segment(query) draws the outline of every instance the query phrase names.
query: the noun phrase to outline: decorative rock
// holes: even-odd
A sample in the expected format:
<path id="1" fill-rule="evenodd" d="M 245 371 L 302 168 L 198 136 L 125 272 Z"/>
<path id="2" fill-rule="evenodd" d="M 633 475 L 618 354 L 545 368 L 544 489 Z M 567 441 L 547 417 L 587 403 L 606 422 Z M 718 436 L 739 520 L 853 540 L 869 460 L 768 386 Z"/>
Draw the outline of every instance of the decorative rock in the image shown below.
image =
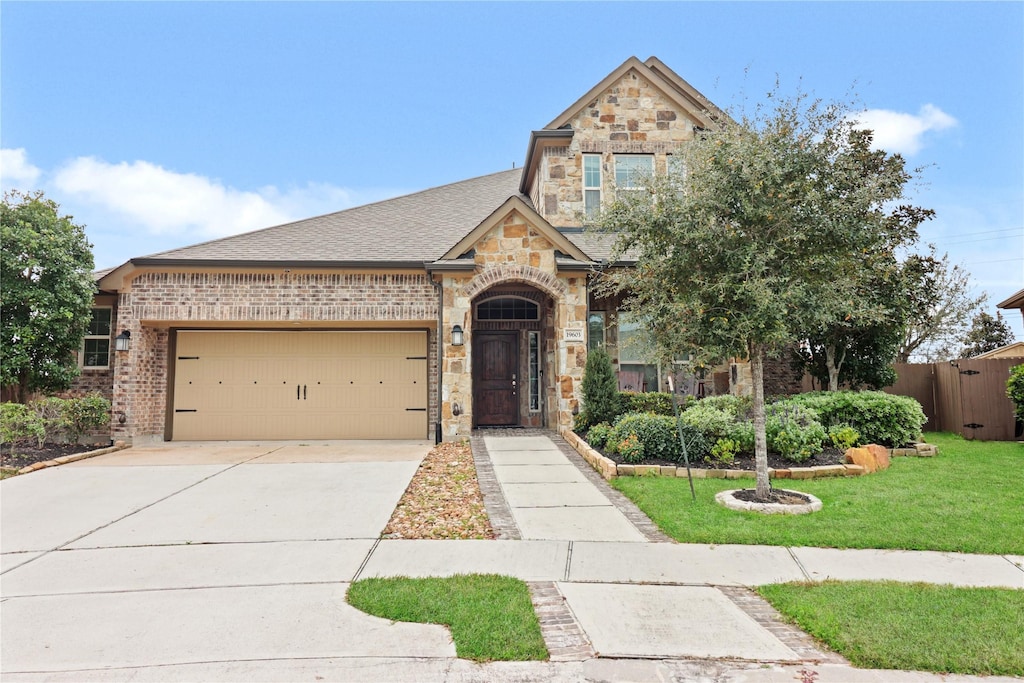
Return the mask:
<path id="1" fill-rule="evenodd" d="M 931 444 L 923 443 L 915 444 L 915 455 L 919 457 L 932 457 L 937 455 L 938 451 L 937 447 Z"/>
<path id="2" fill-rule="evenodd" d="M 823 506 L 822 501 L 814 496 L 806 493 L 802 494 L 810 499 L 809 503 L 801 505 L 795 505 L 775 503 L 759 503 L 740 500 L 734 497 L 736 490 L 718 492 L 715 497 L 716 502 L 730 509 L 758 512 L 768 514 L 805 514 L 821 510 Z M 811 469 L 809 468 L 796 468 L 800 469 Z"/>
<path id="3" fill-rule="evenodd" d="M 864 468 L 867 473 L 876 472 L 879 468 L 879 464 L 874 454 L 865 446 L 860 448 L 851 448 L 846 451 L 845 458 L 846 463 L 850 463 L 858 465 Z"/>
<path id="4" fill-rule="evenodd" d="M 877 469 L 882 470 L 887 469 L 890 465 L 890 457 L 889 450 L 882 446 L 875 444 L 870 444 L 865 446 L 873 455 L 877 464 Z"/>
<path id="5" fill-rule="evenodd" d="M 635 472 L 635 466 L 631 465 L 617 465 L 617 472 L 619 476 L 634 476 Z"/>
<path id="6" fill-rule="evenodd" d="M 916 448 L 897 448 L 892 450 L 892 455 L 896 457 L 916 456 L 917 452 Z"/>
<path id="7" fill-rule="evenodd" d="M 847 464 L 843 466 L 846 470 L 847 476 L 861 476 L 867 473 L 866 469 L 863 466 L 854 464 Z"/>
<path id="8" fill-rule="evenodd" d="M 778 479 L 787 479 L 791 478 L 791 471 L 788 469 L 775 469 L 774 472 L 774 477 Z"/>
<path id="9" fill-rule="evenodd" d="M 790 469 L 790 474 L 792 479 L 813 479 L 816 474 L 815 469 L 811 467 L 795 467 Z"/>

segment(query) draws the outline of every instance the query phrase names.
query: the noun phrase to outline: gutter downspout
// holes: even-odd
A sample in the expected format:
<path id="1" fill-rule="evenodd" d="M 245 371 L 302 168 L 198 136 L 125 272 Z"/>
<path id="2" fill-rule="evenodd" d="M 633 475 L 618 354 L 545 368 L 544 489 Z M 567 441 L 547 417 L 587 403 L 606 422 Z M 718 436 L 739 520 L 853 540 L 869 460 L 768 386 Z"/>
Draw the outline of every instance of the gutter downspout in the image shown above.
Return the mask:
<path id="1" fill-rule="evenodd" d="M 437 415 L 435 425 L 435 444 L 442 442 L 442 428 L 441 424 L 442 402 L 443 360 L 444 356 L 443 335 L 443 284 L 435 280 L 432 272 L 427 268 L 428 277 L 438 293 L 438 319 L 436 333 L 437 355 Z"/>

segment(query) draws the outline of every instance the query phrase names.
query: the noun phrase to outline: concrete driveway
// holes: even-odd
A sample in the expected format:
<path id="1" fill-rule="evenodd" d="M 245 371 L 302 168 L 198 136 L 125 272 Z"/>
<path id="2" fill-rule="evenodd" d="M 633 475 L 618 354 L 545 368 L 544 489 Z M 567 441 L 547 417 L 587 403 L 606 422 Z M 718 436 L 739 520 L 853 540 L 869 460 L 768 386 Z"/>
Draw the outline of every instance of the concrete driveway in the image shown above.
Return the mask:
<path id="1" fill-rule="evenodd" d="M 408 657 L 451 658 L 455 652 L 445 629 L 436 626 L 392 623 L 363 614 L 345 604 L 344 592 L 376 542 L 430 442 L 238 442 L 166 444 L 135 448 L 6 480 L 0 485 L 2 600 L 0 653 L 4 680 L 62 680 L 122 678 L 141 666 L 160 679 L 161 667 L 199 663 L 346 657 L 373 658 L 401 653 Z"/>

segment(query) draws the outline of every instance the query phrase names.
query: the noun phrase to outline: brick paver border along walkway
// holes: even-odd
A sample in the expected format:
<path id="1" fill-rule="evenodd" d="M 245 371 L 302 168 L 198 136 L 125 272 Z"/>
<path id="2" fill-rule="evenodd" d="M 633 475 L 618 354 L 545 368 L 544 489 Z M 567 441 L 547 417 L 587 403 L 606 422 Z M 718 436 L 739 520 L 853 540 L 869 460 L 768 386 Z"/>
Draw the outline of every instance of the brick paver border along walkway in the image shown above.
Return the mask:
<path id="1" fill-rule="evenodd" d="M 470 441 L 485 506 L 497 538 L 508 540 L 521 540 L 520 532 L 497 479 L 484 436 L 501 437 L 546 436 L 621 513 L 651 542 L 676 543 L 662 532 L 633 502 L 612 487 L 560 436 L 551 431 L 539 429 L 496 429 L 474 431 Z M 527 582 L 544 639 L 552 661 L 581 661 L 597 656 L 592 644 L 573 614 L 554 581 Z M 749 588 L 718 585 L 718 589 L 746 614 L 805 660 L 825 663 L 848 664 L 840 655 L 821 650 L 809 635 L 782 620 L 781 615 L 766 601 Z"/>

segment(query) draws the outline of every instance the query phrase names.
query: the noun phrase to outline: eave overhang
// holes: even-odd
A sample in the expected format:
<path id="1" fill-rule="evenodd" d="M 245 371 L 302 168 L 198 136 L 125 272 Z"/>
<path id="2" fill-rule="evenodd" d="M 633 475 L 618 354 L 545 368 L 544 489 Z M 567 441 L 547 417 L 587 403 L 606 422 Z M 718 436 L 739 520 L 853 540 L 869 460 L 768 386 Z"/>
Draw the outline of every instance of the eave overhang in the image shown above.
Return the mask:
<path id="1" fill-rule="evenodd" d="M 541 152 L 544 147 L 569 146 L 575 132 L 570 127 L 558 130 L 540 130 L 531 132 L 524 166 L 524 170 L 520 184 L 520 191 L 525 195 L 529 195 L 529 188 L 542 156 Z"/>

